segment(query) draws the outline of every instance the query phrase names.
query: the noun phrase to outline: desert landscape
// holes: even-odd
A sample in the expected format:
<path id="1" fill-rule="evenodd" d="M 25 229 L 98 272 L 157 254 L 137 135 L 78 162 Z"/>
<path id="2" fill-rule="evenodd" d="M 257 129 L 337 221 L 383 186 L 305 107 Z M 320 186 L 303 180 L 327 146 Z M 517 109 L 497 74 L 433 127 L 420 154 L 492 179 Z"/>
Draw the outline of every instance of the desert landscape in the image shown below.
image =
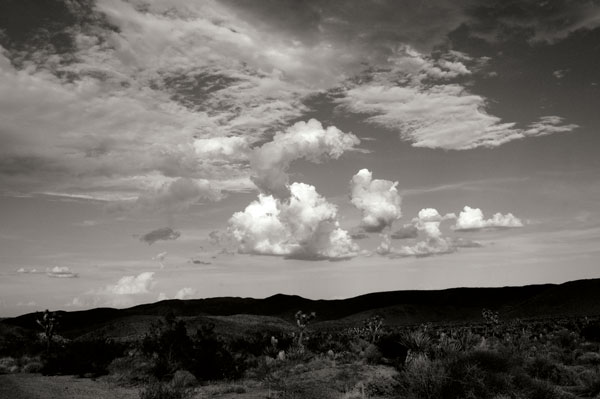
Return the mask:
<path id="1" fill-rule="evenodd" d="M 44 327 L 44 314 L 39 312 L 2 320 L 0 324 L 0 397 L 11 398 L 300 398 L 593 398 L 600 396 L 600 280 L 581 280 L 558 285 L 491 288 L 468 288 L 437 291 L 403 291 L 376 293 L 344 300 L 310 300 L 296 296 L 278 295 L 263 299 L 239 298 L 218 298 L 191 300 L 169 300 L 123 309 L 102 308 L 76 312 L 52 312 L 53 333 L 50 338 Z"/>

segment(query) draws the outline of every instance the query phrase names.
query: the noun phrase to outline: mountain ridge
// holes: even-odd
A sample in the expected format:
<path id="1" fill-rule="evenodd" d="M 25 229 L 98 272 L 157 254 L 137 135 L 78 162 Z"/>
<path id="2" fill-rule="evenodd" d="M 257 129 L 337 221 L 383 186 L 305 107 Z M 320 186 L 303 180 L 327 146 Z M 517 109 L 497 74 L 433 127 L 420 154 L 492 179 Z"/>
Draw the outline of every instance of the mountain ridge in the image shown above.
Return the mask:
<path id="1" fill-rule="evenodd" d="M 439 290 L 410 290 L 375 292 L 345 299 L 323 300 L 312 300 L 297 295 L 277 294 L 262 299 L 243 297 L 222 297 L 182 300 L 174 299 L 139 305 L 124 309 L 100 308 L 71 312 L 59 311 L 61 318 L 60 328 L 65 337 L 74 338 L 99 330 L 110 332 L 116 324 L 123 335 L 127 332 L 127 325 L 136 320 L 136 330 L 140 329 L 139 320 L 153 321 L 172 313 L 178 317 L 207 321 L 219 315 L 225 323 L 227 318 L 237 315 L 247 315 L 278 318 L 292 327 L 295 313 L 299 310 L 306 312 L 315 311 L 317 315 L 314 325 L 356 325 L 366 318 L 378 314 L 385 318 L 388 325 L 409 325 L 430 322 L 448 323 L 481 321 L 482 308 L 489 308 L 499 312 L 502 319 L 569 316 L 583 316 L 600 314 L 600 279 L 586 279 L 557 284 L 540 284 L 520 286 L 490 287 L 462 287 Z M 40 313 L 31 313 L 0 321 L 0 323 L 30 329 L 37 329 L 35 321 Z"/>

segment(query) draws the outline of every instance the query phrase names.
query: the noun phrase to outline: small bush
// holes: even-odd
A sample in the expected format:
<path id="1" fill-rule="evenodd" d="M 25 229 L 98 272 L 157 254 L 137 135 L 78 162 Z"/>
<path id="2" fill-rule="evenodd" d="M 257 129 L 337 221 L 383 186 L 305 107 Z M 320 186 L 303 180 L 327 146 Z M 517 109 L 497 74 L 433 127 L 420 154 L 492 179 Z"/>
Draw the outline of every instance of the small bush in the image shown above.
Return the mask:
<path id="1" fill-rule="evenodd" d="M 75 341 L 65 343 L 63 347 L 56 347 L 50 352 L 42 356 L 43 367 L 41 371 L 44 375 L 66 374 L 82 376 L 88 375 L 97 376 L 108 374 L 108 365 L 115 359 L 123 355 L 125 349 L 125 345 L 109 340 L 98 339 L 90 341 Z"/>
<path id="2" fill-rule="evenodd" d="M 364 352 L 364 357 L 367 363 L 372 364 L 379 364 L 382 358 L 382 355 L 376 345 L 371 344 L 369 345 L 368 345 Z"/>

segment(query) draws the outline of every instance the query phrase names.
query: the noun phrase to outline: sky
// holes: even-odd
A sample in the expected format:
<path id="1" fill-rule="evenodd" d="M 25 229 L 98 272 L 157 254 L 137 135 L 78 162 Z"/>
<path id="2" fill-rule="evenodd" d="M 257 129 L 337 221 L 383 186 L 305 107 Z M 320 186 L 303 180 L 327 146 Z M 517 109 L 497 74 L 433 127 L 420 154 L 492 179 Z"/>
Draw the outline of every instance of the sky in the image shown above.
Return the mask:
<path id="1" fill-rule="evenodd" d="M 102 306 L 125 307 L 162 300 L 233 296 L 263 298 L 280 292 L 316 299 L 346 298 L 376 291 L 541 284 L 600 277 L 600 134 L 600 1 L 353 0 L 341 1 L 260 0 L 256 1 L 112 0 L 4 0 L 0 5 L 0 316 L 12 316 L 47 309 L 79 310 Z"/>

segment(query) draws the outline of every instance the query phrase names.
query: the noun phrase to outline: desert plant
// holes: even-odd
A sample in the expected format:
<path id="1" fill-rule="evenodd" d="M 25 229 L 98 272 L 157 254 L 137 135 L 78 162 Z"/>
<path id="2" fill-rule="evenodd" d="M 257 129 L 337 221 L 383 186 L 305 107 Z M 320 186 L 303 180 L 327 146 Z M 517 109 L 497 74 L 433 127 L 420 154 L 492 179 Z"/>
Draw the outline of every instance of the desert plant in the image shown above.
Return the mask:
<path id="1" fill-rule="evenodd" d="M 59 323 L 58 316 L 55 312 L 50 312 L 47 308 L 41 317 L 36 319 L 36 323 L 44 330 L 44 334 L 46 339 L 47 346 L 46 350 L 49 352 L 51 347 L 52 339 L 54 335 L 56 329 Z"/>
<path id="2" fill-rule="evenodd" d="M 378 315 L 376 315 L 364 320 L 363 324 L 368 336 L 369 341 L 374 344 L 381 334 L 384 324 L 384 318 Z"/>
<path id="3" fill-rule="evenodd" d="M 301 349 L 303 346 L 303 339 L 308 325 L 310 321 L 316 318 L 316 312 L 311 312 L 310 314 L 306 314 L 299 310 L 295 315 L 296 323 L 299 329 L 297 344 Z"/>

